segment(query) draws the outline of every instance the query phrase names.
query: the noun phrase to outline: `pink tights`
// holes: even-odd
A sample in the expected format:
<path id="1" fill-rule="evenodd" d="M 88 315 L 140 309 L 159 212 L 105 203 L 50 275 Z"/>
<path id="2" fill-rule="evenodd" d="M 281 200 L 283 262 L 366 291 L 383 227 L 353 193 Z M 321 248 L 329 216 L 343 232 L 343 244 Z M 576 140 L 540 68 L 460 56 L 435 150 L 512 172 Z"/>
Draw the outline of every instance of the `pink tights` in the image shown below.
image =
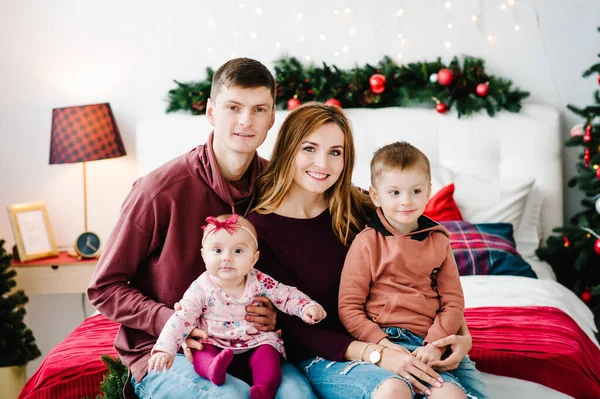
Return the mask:
<path id="1" fill-rule="evenodd" d="M 223 349 L 203 343 L 204 348 L 202 351 L 194 350 L 194 370 L 202 377 L 208 379 L 216 385 L 222 385 L 225 381 L 226 374 L 229 366 L 231 373 L 241 378 L 251 377 L 252 381 L 250 392 L 251 399 L 273 399 L 281 381 L 281 372 L 280 355 L 273 346 L 266 344 L 234 356 L 232 349 Z"/>

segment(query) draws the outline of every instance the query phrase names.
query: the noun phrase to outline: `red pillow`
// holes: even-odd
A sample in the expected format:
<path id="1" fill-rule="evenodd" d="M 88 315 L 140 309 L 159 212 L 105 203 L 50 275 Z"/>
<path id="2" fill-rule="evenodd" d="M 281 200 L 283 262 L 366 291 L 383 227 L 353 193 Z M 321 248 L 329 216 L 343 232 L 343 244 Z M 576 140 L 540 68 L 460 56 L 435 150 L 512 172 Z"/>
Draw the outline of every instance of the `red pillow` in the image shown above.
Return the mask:
<path id="1" fill-rule="evenodd" d="M 454 183 L 451 183 L 440 190 L 432 197 L 430 199 L 424 211 L 424 215 L 436 221 L 449 221 L 464 220 L 454 200 L 453 195 L 455 188 Z"/>

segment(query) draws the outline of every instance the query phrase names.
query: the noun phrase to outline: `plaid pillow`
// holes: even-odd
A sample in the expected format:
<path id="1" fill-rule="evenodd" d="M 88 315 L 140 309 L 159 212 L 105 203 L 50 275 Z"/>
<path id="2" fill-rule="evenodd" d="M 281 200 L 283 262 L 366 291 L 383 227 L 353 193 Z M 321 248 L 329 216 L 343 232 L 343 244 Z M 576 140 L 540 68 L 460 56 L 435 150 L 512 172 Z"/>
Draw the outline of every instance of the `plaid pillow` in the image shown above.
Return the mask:
<path id="1" fill-rule="evenodd" d="M 513 225 L 508 223 L 496 223 L 472 224 L 465 221 L 444 221 L 440 222 L 451 234 L 450 241 L 459 271 L 459 275 L 511 275 L 538 278 L 530 266 L 515 249 L 515 242 L 513 236 Z"/>

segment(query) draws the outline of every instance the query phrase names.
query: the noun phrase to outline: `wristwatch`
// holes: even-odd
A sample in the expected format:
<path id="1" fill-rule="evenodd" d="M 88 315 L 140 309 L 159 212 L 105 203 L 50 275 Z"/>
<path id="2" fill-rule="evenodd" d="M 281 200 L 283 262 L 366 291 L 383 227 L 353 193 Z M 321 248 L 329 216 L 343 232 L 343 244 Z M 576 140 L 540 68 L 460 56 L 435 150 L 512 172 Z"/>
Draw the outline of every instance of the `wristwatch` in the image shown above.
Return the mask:
<path id="1" fill-rule="evenodd" d="M 384 346 L 380 348 L 382 349 L 376 349 L 372 351 L 369 355 L 369 360 L 372 364 L 376 365 L 380 362 L 382 358 L 382 354 L 383 350 L 387 348 L 387 347 Z"/>

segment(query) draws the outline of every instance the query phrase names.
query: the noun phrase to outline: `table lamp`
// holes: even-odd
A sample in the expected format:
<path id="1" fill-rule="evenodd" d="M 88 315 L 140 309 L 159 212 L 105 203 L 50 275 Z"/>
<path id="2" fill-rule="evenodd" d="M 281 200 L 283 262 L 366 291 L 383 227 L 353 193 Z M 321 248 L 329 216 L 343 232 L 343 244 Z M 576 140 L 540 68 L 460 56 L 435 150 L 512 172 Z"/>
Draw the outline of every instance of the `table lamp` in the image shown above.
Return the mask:
<path id="1" fill-rule="evenodd" d="M 87 197 L 86 162 L 118 157 L 126 155 L 125 149 L 109 103 L 86 105 L 53 109 L 49 164 L 82 163 L 83 167 L 84 230 L 82 234 L 76 239 L 75 250 L 81 257 L 93 257 L 98 255 L 100 247 L 99 237 L 94 233 L 88 231 L 87 218 Z"/>

